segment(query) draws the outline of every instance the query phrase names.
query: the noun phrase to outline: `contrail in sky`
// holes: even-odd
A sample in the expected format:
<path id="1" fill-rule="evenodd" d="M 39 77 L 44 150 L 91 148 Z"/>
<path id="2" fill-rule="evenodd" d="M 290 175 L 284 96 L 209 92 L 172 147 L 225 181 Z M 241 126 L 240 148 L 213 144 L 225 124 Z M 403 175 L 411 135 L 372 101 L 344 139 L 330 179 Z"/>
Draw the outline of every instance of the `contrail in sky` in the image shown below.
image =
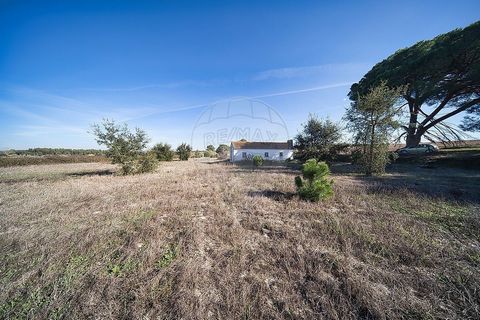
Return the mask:
<path id="1" fill-rule="evenodd" d="M 353 83 L 349 82 L 342 82 L 344 83 L 339 83 L 320 86 L 302 89 L 286 91 L 267 94 L 249 97 L 245 97 L 230 99 L 224 99 L 230 101 L 241 101 L 251 99 L 257 99 L 271 97 L 281 96 L 309 92 L 316 91 L 349 86 Z M 186 106 L 164 111 L 153 112 L 152 114 L 160 114 L 176 112 L 196 109 L 206 107 L 213 103 L 208 103 L 206 104 L 201 104 Z"/>

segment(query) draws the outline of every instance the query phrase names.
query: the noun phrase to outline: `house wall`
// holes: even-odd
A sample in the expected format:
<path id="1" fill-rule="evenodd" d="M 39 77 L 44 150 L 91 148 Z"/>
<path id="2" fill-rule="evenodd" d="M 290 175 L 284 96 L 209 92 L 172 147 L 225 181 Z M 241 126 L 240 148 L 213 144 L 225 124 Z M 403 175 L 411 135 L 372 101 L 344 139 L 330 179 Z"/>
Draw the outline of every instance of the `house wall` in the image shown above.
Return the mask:
<path id="1" fill-rule="evenodd" d="M 242 155 L 245 151 L 250 160 L 254 155 L 260 155 L 264 160 L 277 161 L 284 161 L 293 157 L 293 150 L 285 149 L 284 150 L 280 149 L 235 149 L 231 146 L 230 160 L 233 162 L 245 160 Z M 265 157 L 265 152 L 269 152 L 269 158 Z M 280 157 L 280 152 L 283 152 L 283 157 Z"/>

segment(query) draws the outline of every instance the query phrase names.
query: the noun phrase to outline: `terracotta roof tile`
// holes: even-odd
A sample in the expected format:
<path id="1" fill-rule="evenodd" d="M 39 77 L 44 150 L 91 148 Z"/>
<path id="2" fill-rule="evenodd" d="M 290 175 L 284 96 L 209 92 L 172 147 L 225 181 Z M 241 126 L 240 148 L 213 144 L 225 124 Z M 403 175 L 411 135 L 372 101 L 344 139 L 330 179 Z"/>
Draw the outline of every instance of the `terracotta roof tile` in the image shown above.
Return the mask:
<path id="1" fill-rule="evenodd" d="M 260 142 L 238 141 L 233 141 L 231 142 L 233 145 L 234 149 L 286 149 L 290 149 L 289 146 L 288 142 Z"/>

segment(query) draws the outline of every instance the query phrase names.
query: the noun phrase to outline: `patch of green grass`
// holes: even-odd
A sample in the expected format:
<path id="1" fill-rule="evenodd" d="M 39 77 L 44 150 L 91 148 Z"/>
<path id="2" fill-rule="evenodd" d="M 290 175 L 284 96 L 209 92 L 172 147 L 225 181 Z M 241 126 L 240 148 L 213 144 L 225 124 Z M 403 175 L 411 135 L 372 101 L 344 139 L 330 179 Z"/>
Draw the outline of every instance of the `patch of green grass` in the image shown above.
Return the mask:
<path id="1" fill-rule="evenodd" d="M 467 204 L 457 203 L 439 199 L 418 199 L 415 201 L 410 201 L 405 198 L 399 198 L 387 197 L 385 200 L 392 210 L 399 213 L 415 216 L 444 230 L 447 231 L 478 237 L 479 233 L 473 229 L 476 229 L 469 222 L 469 217 L 473 211 L 471 207 Z"/>
<path id="2" fill-rule="evenodd" d="M 31 165 L 56 164 L 69 163 L 83 163 L 100 162 L 107 163 L 110 161 L 105 156 L 97 155 L 47 155 L 43 156 L 8 156 L 0 157 L 0 167 L 22 166 Z"/>
<path id="3" fill-rule="evenodd" d="M 411 211 L 412 214 L 437 225 L 444 229 L 455 232 L 461 231 L 465 229 L 465 219 L 469 213 L 468 208 L 458 205 L 454 205 L 447 202 L 432 202 L 427 206 L 418 208 L 414 208 Z"/>
<path id="4" fill-rule="evenodd" d="M 124 262 L 112 263 L 108 264 L 107 269 L 107 273 L 112 276 L 117 277 L 122 277 L 129 273 L 133 271 L 137 268 L 138 264 L 135 260 L 131 258 L 127 258 Z"/>
<path id="5" fill-rule="evenodd" d="M 0 305 L 0 319 L 24 319 L 31 318 L 33 314 L 34 314 L 40 310 L 49 302 L 49 298 L 44 289 L 38 288 L 31 291 L 30 293 L 20 294 Z"/>
<path id="6" fill-rule="evenodd" d="M 128 218 L 126 222 L 132 224 L 134 228 L 135 229 L 139 229 L 155 216 L 157 215 L 157 212 L 153 210 L 141 210 L 132 217 Z"/>
<path id="7" fill-rule="evenodd" d="M 169 246 L 171 247 L 167 248 L 155 265 L 157 269 L 165 268 L 169 266 L 175 259 L 177 256 L 178 252 L 178 248 L 175 246 Z"/>
<path id="8" fill-rule="evenodd" d="M 82 255 L 76 255 L 71 257 L 66 267 L 63 275 L 60 280 L 63 287 L 68 288 L 80 277 L 85 273 L 88 267 L 90 262 L 89 257 Z"/>
<path id="9" fill-rule="evenodd" d="M 63 269 L 57 265 L 52 265 L 43 272 L 46 273 L 59 273 L 59 275 L 53 283 L 49 283 L 42 287 L 33 288 L 26 287 L 11 298 L 5 301 L 0 307 L 0 319 L 22 319 L 31 318 L 40 311 L 51 303 L 54 290 L 58 292 L 66 292 L 72 289 L 78 280 L 87 270 L 90 263 L 90 257 L 83 255 L 72 255 Z M 66 310 L 53 310 L 49 315 L 49 319 L 61 318 Z"/>
<path id="10" fill-rule="evenodd" d="M 378 240 L 374 234 L 363 228 L 355 228 L 350 231 L 352 237 L 354 237 L 371 252 L 375 255 L 386 258 L 393 258 L 395 255 L 390 248 L 386 246 L 383 242 Z"/>
<path id="11" fill-rule="evenodd" d="M 469 252 L 471 253 L 467 253 L 467 257 L 470 262 L 476 265 L 480 266 L 480 252 Z"/>

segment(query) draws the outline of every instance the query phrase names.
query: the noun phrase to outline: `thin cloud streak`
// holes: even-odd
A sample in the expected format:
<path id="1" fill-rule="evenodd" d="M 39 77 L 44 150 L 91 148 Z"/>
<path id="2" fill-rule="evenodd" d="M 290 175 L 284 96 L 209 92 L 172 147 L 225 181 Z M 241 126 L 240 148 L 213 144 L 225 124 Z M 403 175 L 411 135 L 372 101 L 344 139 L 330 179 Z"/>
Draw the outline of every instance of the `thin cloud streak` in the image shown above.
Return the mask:
<path id="1" fill-rule="evenodd" d="M 252 80 L 257 81 L 270 80 L 277 79 L 275 80 L 288 79 L 302 77 L 315 76 L 327 72 L 348 72 L 367 69 L 370 65 L 363 63 L 344 63 L 342 64 L 327 64 L 311 66 L 297 67 L 289 67 L 266 70 L 258 73 L 253 76 Z"/>
<path id="2" fill-rule="evenodd" d="M 251 97 L 255 99 L 271 97 L 288 95 L 292 94 L 296 94 L 314 91 L 324 90 L 329 89 L 342 87 L 351 86 L 353 82 L 342 82 L 344 83 L 339 83 L 321 86 L 303 89 L 295 90 L 280 92 L 269 94 Z"/>
<path id="3" fill-rule="evenodd" d="M 350 86 L 353 82 L 342 82 L 344 83 L 339 83 L 308 88 L 296 90 L 285 91 L 255 96 L 230 99 L 224 99 L 220 100 L 240 101 L 252 99 L 257 99 L 295 94 L 324 90 L 335 88 Z M 206 107 L 214 103 L 205 103 L 203 104 L 198 104 L 180 107 L 176 108 L 172 108 L 168 110 L 153 112 L 147 115 L 143 115 L 134 119 L 139 119 L 151 115 L 155 115 L 172 113 L 176 112 L 192 110 Z"/>

